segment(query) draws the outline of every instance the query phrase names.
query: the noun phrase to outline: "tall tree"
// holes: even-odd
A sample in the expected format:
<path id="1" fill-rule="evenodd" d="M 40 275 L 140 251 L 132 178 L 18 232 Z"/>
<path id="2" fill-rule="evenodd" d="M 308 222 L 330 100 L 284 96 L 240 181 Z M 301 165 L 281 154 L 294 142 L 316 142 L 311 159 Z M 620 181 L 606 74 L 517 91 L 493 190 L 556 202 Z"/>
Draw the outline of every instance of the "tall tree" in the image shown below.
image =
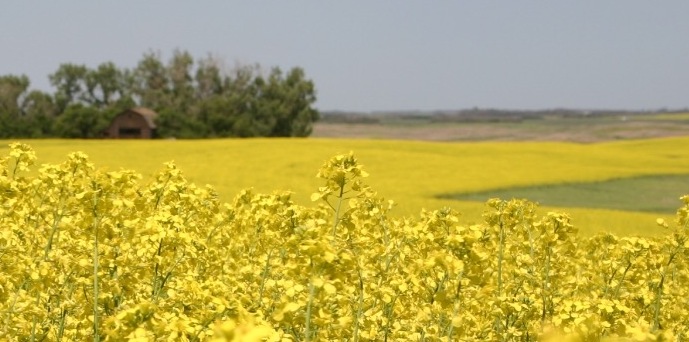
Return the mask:
<path id="1" fill-rule="evenodd" d="M 121 70 L 112 62 L 101 63 L 95 70 L 87 70 L 85 77 L 86 90 L 85 94 L 85 101 L 89 104 L 98 108 L 108 107 L 112 105 L 127 94 L 127 89 L 128 83 L 125 78 L 126 74 Z"/>
<path id="2" fill-rule="evenodd" d="M 157 135 L 164 138 L 202 138 L 206 136 L 206 127 L 204 123 L 189 116 L 182 112 L 172 109 L 166 108 L 159 112 L 159 115 L 156 120 L 157 131 Z"/>
<path id="3" fill-rule="evenodd" d="M 41 137 L 48 137 L 53 136 L 53 125 L 57 112 L 57 107 L 54 102 L 53 98 L 50 94 L 36 90 L 32 90 L 27 94 L 22 103 L 21 107 L 21 111 L 27 127 L 25 136 L 36 138 Z"/>
<path id="4" fill-rule="evenodd" d="M 50 136 L 54 134 L 67 137 L 98 137 L 111 118 L 122 110 L 136 106 L 150 107 L 160 113 L 157 124 L 161 136 L 192 137 L 306 136 L 311 133 L 312 125 L 319 115 L 313 106 L 316 101 L 314 83 L 306 78 L 302 68 L 295 68 L 284 74 L 278 67 L 266 72 L 258 65 L 241 65 L 227 73 L 220 60 L 210 55 L 197 61 L 186 51 L 176 50 L 167 63 L 163 63 L 159 53 L 147 52 L 134 69 L 121 69 L 111 62 L 105 62 L 92 69 L 80 64 L 64 63 L 49 78 L 55 89 L 54 96 L 38 91 L 29 91 L 29 79 L 25 76 L 0 76 L 0 136 Z"/>
<path id="5" fill-rule="evenodd" d="M 312 107 L 316 100 L 315 89 L 312 81 L 306 79 L 302 68 L 292 68 L 285 77 L 279 68 L 273 68 L 267 80 L 258 77 L 255 82 L 257 89 L 257 106 L 253 111 L 260 120 L 272 123 L 271 131 L 266 135 L 281 137 L 302 137 L 310 135 L 312 130 L 312 125 L 319 117 L 318 111 Z"/>
<path id="6" fill-rule="evenodd" d="M 30 82 L 27 76 L 6 75 L 0 77 L 0 137 L 7 138 L 21 136 L 29 136 L 28 131 L 30 128 L 25 118 L 22 114 L 21 104 L 26 97 Z"/>
<path id="7" fill-rule="evenodd" d="M 73 104 L 66 108 L 65 110 L 55 122 L 55 131 L 59 136 L 69 138 L 94 138 L 101 137 L 101 133 L 108 126 L 108 121 L 103 112 L 92 106 L 88 106 L 81 104 Z"/>
<path id="8" fill-rule="evenodd" d="M 24 116 L 31 117 L 39 115 L 44 115 L 50 117 L 54 117 L 57 113 L 57 109 L 52 96 L 48 93 L 37 90 L 32 90 L 26 95 L 21 104 L 21 111 Z"/>
<path id="9" fill-rule="evenodd" d="M 206 128 L 206 135 L 210 137 L 239 137 L 264 136 L 270 131 L 270 127 L 265 127 L 264 123 L 257 121 L 251 110 L 255 105 L 256 98 L 254 81 L 258 71 L 258 66 L 238 66 L 226 75 L 221 76 L 219 68 L 216 64 L 207 75 L 212 75 L 207 79 L 213 81 L 208 83 L 215 86 L 214 90 L 203 97 L 199 97 L 197 104 L 197 118 Z"/>
<path id="10" fill-rule="evenodd" d="M 79 65 L 68 63 L 60 65 L 57 71 L 49 76 L 51 84 L 56 88 L 55 101 L 59 112 L 62 113 L 69 105 L 79 103 L 87 97 L 86 94 L 87 89 L 86 80 L 88 69 L 83 65 Z"/>
<path id="11" fill-rule="evenodd" d="M 170 93 L 169 81 L 166 68 L 164 64 L 161 60 L 159 54 L 150 52 L 145 54 L 133 72 L 133 92 L 140 105 L 154 109 L 159 111 L 163 108 L 167 107 L 169 102 L 168 98 Z"/>
<path id="12" fill-rule="evenodd" d="M 223 76 L 221 75 L 220 62 L 218 59 L 209 55 L 205 58 L 199 60 L 198 63 L 194 80 L 195 80 L 196 99 L 202 101 L 222 93 L 224 89 L 223 84 Z"/>
<path id="13" fill-rule="evenodd" d="M 11 117 L 16 117 L 20 116 L 20 109 L 23 95 L 24 97 L 29 89 L 30 81 L 26 75 L 17 76 L 15 75 L 7 75 L 5 76 L 0 76 L 0 114 L 7 115 Z"/>
<path id="14" fill-rule="evenodd" d="M 313 125 L 320 117 L 319 113 L 313 106 L 317 100 L 315 87 L 313 81 L 306 79 L 303 69 L 299 68 L 293 68 L 287 74 L 283 82 L 283 94 L 284 104 L 283 111 L 279 117 L 273 135 L 278 136 L 282 136 L 303 137 L 308 136 L 312 133 Z"/>
<path id="15" fill-rule="evenodd" d="M 193 105 L 194 97 L 194 87 L 192 75 L 192 71 L 194 63 L 193 57 L 188 52 L 184 51 L 176 50 L 168 64 L 167 69 L 167 73 L 170 81 L 171 89 L 171 101 L 173 106 L 182 111 L 186 111 Z"/>

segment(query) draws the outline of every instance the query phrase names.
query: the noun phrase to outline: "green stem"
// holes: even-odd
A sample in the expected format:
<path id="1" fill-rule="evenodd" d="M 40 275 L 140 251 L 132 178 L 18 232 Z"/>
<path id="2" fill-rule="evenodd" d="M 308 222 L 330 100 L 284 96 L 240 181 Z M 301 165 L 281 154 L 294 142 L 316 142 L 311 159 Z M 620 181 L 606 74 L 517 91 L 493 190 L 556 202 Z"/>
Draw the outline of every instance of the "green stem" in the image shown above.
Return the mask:
<path id="1" fill-rule="evenodd" d="M 626 276 L 632 265 L 632 264 L 631 260 L 630 260 L 624 271 L 618 284 L 615 290 L 615 298 L 619 298 L 619 293 L 623 282 Z"/>
<path id="2" fill-rule="evenodd" d="M 450 322 L 448 332 L 448 341 L 451 341 L 453 333 L 454 327 L 451 321 L 458 315 L 461 305 L 460 298 L 461 300 L 461 281 L 463 276 L 464 270 L 460 271 L 457 281 L 458 281 L 456 290 L 455 299 L 453 305 L 453 312 L 450 318 Z"/>
<path id="3" fill-rule="evenodd" d="M 663 269 L 661 276 L 661 279 L 658 285 L 654 306 L 654 318 L 653 327 L 651 331 L 653 332 L 657 331 L 660 327 L 659 317 L 660 313 L 661 300 L 662 294 L 662 290 L 667 272 L 667 268 L 671 265 L 674 259 L 681 249 L 683 245 L 683 240 L 682 243 L 672 252 L 668 261 Z"/>
<path id="4" fill-rule="evenodd" d="M 60 319 L 57 336 L 57 340 L 60 341 L 62 340 L 64 334 L 65 326 L 67 319 L 66 319 L 69 313 L 69 309 L 65 308 L 61 311 Z M 71 298 L 73 294 L 75 289 L 74 285 L 70 283 L 67 291 L 67 295 L 66 298 Z M 67 276 L 70 278 L 71 274 Z M 59 304 L 58 302 L 58 306 L 60 306 Z"/>
<path id="5" fill-rule="evenodd" d="M 58 226 L 62 218 L 61 214 L 54 218 L 54 220 L 49 237 L 48 241 L 44 250 L 44 260 L 47 260 L 48 256 L 49 253 L 52 248 L 54 237 L 58 229 Z"/>
<path id="6" fill-rule="evenodd" d="M 20 290 L 27 284 L 28 280 L 29 279 L 25 279 L 20 286 L 17 287 L 15 293 L 12 303 L 7 311 L 7 316 L 5 320 L 4 329 L 4 335 L 7 336 L 8 334 L 8 330 L 10 326 L 11 317 L 14 312 L 14 308 L 18 299 Z"/>
<path id="7" fill-rule="evenodd" d="M 167 185 L 172 177 L 173 176 L 169 175 L 168 176 L 160 190 L 158 192 L 156 197 L 156 201 L 154 209 L 157 209 L 163 196 L 165 188 L 167 187 Z"/>
<path id="8" fill-rule="evenodd" d="M 61 310 L 61 311 L 58 329 L 57 336 L 57 340 L 61 342 L 64 333 L 65 325 L 67 315 L 67 311 L 68 310 L 65 309 Z"/>
<path id="9" fill-rule="evenodd" d="M 15 179 L 17 170 L 18 168 L 19 162 L 20 164 L 21 158 L 22 156 L 20 155 L 17 159 L 12 172 L 12 179 Z"/>
<path id="10" fill-rule="evenodd" d="M 94 204 L 93 208 L 94 220 L 93 228 L 94 236 L 93 263 L 93 324 L 94 338 L 94 342 L 100 341 L 99 328 L 98 305 L 99 289 L 98 272 L 99 266 L 98 245 L 99 241 L 98 238 L 98 234 L 99 220 L 97 210 L 98 200 L 98 196 L 94 196 Z"/>
<path id="11" fill-rule="evenodd" d="M 549 275 L 550 271 L 551 256 L 552 248 L 549 244 L 546 248 L 546 257 L 544 273 L 544 282 L 542 290 L 543 296 L 542 294 L 543 307 L 542 316 L 542 320 L 545 320 L 546 314 L 549 308 L 549 299 L 550 279 Z"/>
<path id="12" fill-rule="evenodd" d="M 36 331 L 37 319 L 35 315 L 34 314 L 32 321 L 32 325 L 30 339 L 31 342 L 35 342 L 36 340 Z M 38 307 L 40 303 L 40 294 L 39 292 L 36 296 L 36 306 Z"/>
<path id="13" fill-rule="evenodd" d="M 305 316 L 305 341 L 308 342 L 311 340 L 311 329 L 310 325 L 311 321 L 311 314 L 313 302 L 315 294 L 315 287 L 313 283 L 313 278 L 310 278 L 309 283 L 309 296 Z"/>
<path id="14" fill-rule="evenodd" d="M 504 257 L 504 244 L 505 236 L 504 227 L 502 223 L 500 224 L 499 241 L 498 268 L 497 273 L 498 279 L 497 278 L 498 286 L 498 297 L 502 296 L 502 289 L 503 285 L 502 280 L 502 265 Z"/>
<path id="15" fill-rule="evenodd" d="M 158 247 L 154 259 L 156 262 L 154 266 L 152 282 L 152 286 L 151 299 L 154 300 L 157 296 L 160 289 L 160 283 L 163 271 L 164 270 L 160 270 L 161 267 L 158 261 L 157 257 L 161 256 L 162 252 L 163 244 L 163 237 L 160 237 Z M 158 276 L 160 272 L 161 276 Z"/>
<path id="16" fill-rule="evenodd" d="M 618 271 L 618 268 L 614 266 L 616 265 L 613 263 L 612 262 L 610 267 L 612 270 L 610 277 L 606 280 L 605 285 L 605 287 L 603 293 L 604 296 L 607 296 L 607 294 L 610 288 L 612 281 L 616 275 Z"/>
<path id="17" fill-rule="evenodd" d="M 363 279 L 361 273 L 361 269 L 358 270 L 359 284 L 359 291 L 358 306 L 356 316 L 354 329 L 353 334 L 354 342 L 359 342 L 359 320 L 361 319 L 363 312 L 364 289 L 363 283 Z"/>
<path id="18" fill-rule="evenodd" d="M 659 321 L 660 308 L 661 304 L 662 289 L 664 282 L 665 276 L 665 272 L 662 273 L 661 279 L 658 285 L 654 306 L 654 321 L 653 325 L 652 332 L 654 332 L 658 330 L 660 326 Z"/>
<path id="19" fill-rule="evenodd" d="M 332 232 L 332 236 L 335 237 L 336 231 L 336 229 L 339 223 L 340 217 L 339 217 L 343 200 L 344 190 L 344 186 L 343 184 L 340 188 L 340 192 L 338 198 L 338 204 L 335 213 L 334 223 Z"/>
<path id="20" fill-rule="evenodd" d="M 263 307 L 262 300 L 264 292 L 265 286 L 266 281 L 270 270 L 270 261 L 273 251 L 271 250 L 268 254 L 266 258 L 266 262 L 262 273 L 261 282 L 259 293 L 258 304 L 259 308 Z"/>
<path id="21" fill-rule="evenodd" d="M 502 266 L 504 255 L 505 233 L 505 229 L 502 220 L 500 220 L 499 227 L 499 247 L 497 272 L 498 292 L 498 301 L 500 301 L 500 297 L 502 297 L 502 290 L 503 285 L 502 280 Z M 497 335 L 501 336 L 501 340 L 505 340 L 502 336 L 502 322 L 498 316 L 496 319 L 496 325 Z"/>

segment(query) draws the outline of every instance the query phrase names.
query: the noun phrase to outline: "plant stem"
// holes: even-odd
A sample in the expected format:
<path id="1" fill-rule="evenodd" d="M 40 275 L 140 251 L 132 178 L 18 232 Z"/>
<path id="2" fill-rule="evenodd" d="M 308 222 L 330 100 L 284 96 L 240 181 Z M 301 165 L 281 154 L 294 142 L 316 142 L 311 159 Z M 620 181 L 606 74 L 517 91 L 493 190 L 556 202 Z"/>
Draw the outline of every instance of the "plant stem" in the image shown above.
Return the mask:
<path id="1" fill-rule="evenodd" d="M 615 298 L 619 298 L 619 293 L 623 282 L 626 276 L 632 265 L 632 264 L 631 260 L 630 260 L 624 271 L 618 284 L 615 291 Z"/>
<path id="2" fill-rule="evenodd" d="M 450 318 L 450 323 L 448 331 L 448 341 L 452 340 L 453 331 L 455 326 L 452 324 L 452 320 L 458 315 L 460 308 L 461 304 L 460 300 L 461 298 L 460 293 L 461 295 L 461 288 L 462 284 L 461 283 L 464 271 L 464 270 L 460 271 L 457 281 L 458 281 L 455 295 L 455 299 L 453 305 L 453 312 Z"/>
<path id="3" fill-rule="evenodd" d="M 266 258 L 266 262 L 262 274 L 258 300 L 258 308 L 263 307 L 262 299 L 264 293 L 266 280 L 268 276 L 270 269 L 270 261 L 273 251 L 271 250 L 268 254 Z"/>
<path id="4" fill-rule="evenodd" d="M 334 223 L 332 232 L 332 236 L 335 237 L 336 231 L 336 229 L 339 223 L 340 217 L 339 217 L 343 200 L 344 190 L 344 183 L 340 188 L 340 192 L 338 198 L 338 204 L 335 213 Z"/>
<path id="5" fill-rule="evenodd" d="M 37 319 L 35 315 L 34 314 L 32 321 L 32 325 L 30 339 L 31 342 L 35 342 L 36 340 L 36 331 Z M 36 306 L 38 307 L 40 303 L 40 293 L 37 293 L 36 298 Z"/>
<path id="6" fill-rule="evenodd" d="M 359 291 L 358 306 L 356 316 L 354 329 L 353 334 L 354 342 L 359 342 L 359 321 L 363 313 L 364 288 L 363 284 L 363 280 L 361 272 L 361 269 L 358 270 L 359 284 Z"/>
<path id="7" fill-rule="evenodd" d="M 10 326 L 10 322 L 12 317 L 12 315 L 14 312 L 14 308 L 18 299 L 20 290 L 27 284 L 28 280 L 29 279 L 25 279 L 20 286 L 17 287 L 15 293 L 12 303 L 7 311 L 7 316 L 5 320 L 4 328 L 4 332 L 3 330 L 5 337 L 8 333 L 8 330 Z"/>
<path id="8" fill-rule="evenodd" d="M 654 306 L 654 319 L 653 326 L 651 331 L 654 332 L 659 329 L 660 325 L 659 323 L 660 305 L 662 293 L 662 289 L 664 282 L 665 276 L 665 272 L 662 273 L 661 279 L 658 285 L 655 301 Z"/>
<path id="9" fill-rule="evenodd" d="M 499 248 L 497 272 L 498 292 L 498 302 L 502 296 L 502 286 L 503 288 L 502 279 L 502 266 L 504 255 L 505 233 L 505 229 L 504 224 L 501 219 L 499 223 Z M 496 328 L 498 335 L 502 335 L 502 323 L 499 317 L 496 317 L 496 323 L 497 327 Z M 501 337 L 501 340 L 504 340 L 504 337 Z"/>
<path id="10" fill-rule="evenodd" d="M 542 320 L 545 320 L 546 314 L 550 306 L 549 300 L 548 295 L 549 297 L 550 281 L 550 268 L 552 248 L 549 244 L 546 248 L 546 256 L 544 274 L 544 281 L 542 290 L 543 296 L 542 294 L 543 307 L 542 316 Z"/>
<path id="11" fill-rule="evenodd" d="M 15 179 L 17 170 L 18 168 L 19 162 L 20 164 L 21 158 L 22 156 L 20 155 L 17 159 L 15 163 L 15 165 L 12 172 L 12 179 Z"/>
<path id="12" fill-rule="evenodd" d="M 94 342 L 100 341 L 99 328 L 98 305 L 99 288 L 98 285 L 99 284 L 98 279 L 99 259 L 98 252 L 98 234 L 99 220 L 97 208 L 98 202 L 98 196 L 94 194 L 94 200 L 93 211 L 94 219 L 93 228 L 94 238 L 93 261 L 93 320 Z"/>
<path id="13" fill-rule="evenodd" d="M 306 310 L 305 317 L 305 341 L 308 342 L 311 340 L 311 329 L 310 325 L 311 319 L 311 313 L 313 301 L 315 294 L 315 287 L 313 283 L 313 278 L 310 278 L 309 283 L 309 297 Z"/>

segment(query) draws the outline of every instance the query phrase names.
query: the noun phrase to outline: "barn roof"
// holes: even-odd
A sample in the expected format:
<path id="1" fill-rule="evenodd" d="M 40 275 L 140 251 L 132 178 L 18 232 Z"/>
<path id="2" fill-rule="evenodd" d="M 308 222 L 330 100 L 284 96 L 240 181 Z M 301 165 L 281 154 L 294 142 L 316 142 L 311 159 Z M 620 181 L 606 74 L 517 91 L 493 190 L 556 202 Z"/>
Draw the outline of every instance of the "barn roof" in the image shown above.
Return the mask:
<path id="1" fill-rule="evenodd" d="M 154 111 L 148 108 L 144 107 L 137 107 L 127 110 L 140 114 L 146 121 L 147 125 L 151 128 L 156 128 L 155 121 L 154 121 L 158 114 Z"/>

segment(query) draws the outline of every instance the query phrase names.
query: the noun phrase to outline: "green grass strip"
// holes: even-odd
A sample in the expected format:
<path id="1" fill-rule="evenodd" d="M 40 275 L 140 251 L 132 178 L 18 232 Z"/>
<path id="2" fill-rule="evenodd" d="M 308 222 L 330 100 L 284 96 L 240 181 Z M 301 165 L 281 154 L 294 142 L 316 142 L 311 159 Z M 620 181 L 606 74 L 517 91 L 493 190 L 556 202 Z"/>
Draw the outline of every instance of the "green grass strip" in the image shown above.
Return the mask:
<path id="1" fill-rule="evenodd" d="M 679 197 L 689 193 L 689 175 L 655 175 L 630 178 L 609 180 L 601 182 L 573 183 L 512 188 L 461 194 L 447 194 L 439 197 L 467 201 L 485 201 L 490 198 L 500 198 L 504 199 L 523 198 L 537 202 L 543 206 L 594 208 L 610 209 L 641 212 L 668 213 L 674 213 L 680 205 Z"/>

